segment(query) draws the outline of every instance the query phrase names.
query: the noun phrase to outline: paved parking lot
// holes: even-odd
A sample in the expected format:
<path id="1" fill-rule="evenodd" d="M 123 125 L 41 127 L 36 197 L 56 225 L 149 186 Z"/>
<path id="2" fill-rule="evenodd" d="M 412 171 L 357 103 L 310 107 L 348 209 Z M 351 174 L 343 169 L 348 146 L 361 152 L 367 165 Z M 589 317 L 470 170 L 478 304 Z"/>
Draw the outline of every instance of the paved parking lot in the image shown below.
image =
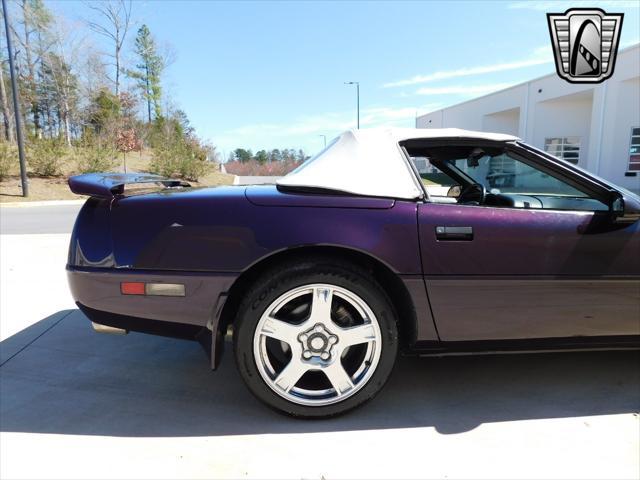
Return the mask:
<path id="1" fill-rule="evenodd" d="M 401 358 L 388 386 L 374 402 L 347 416 L 327 421 L 302 421 L 286 418 L 263 407 L 243 386 L 228 351 L 218 372 L 210 372 L 203 349 L 196 343 L 142 335 L 112 336 L 93 334 L 87 319 L 74 307 L 65 285 L 64 266 L 68 233 L 0 235 L 0 297 L 0 478 L 348 478 L 638 478 L 640 471 L 640 355 L 636 352 L 607 352 L 443 358 Z"/>

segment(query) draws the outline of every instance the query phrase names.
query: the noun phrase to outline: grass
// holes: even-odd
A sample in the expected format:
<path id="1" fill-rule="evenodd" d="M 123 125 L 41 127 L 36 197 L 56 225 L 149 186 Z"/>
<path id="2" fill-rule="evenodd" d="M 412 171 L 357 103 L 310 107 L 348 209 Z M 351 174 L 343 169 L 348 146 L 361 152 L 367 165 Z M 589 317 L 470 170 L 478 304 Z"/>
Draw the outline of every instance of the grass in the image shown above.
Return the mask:
<path id="1" fill-rule="evenodd" d="M 19 173 L 17 168 L 6 178 L 0 184 L 0 203 L 5 203 L 29 201 L 66 200 L 87 198 L 72 193 L 69 189 L 67 182 L 69 176 L 77 173 L 75 163 L 69 162 L 64 162 L 61 169 L 62 176 L 46 178 L 29 175 L 29 197 L 23 198 Z M 212 170 L 197 182 L 188 182 L 194 186 L 216 186 L 232 184 L 234 176 L 222 173 L 212 168 Z M 151 156 L 147 152 L 127 154 L 127 171 L 144 172 L 148 171 Z M 115 171 L 124 171 L 124 163 L 121 156 Z"/>

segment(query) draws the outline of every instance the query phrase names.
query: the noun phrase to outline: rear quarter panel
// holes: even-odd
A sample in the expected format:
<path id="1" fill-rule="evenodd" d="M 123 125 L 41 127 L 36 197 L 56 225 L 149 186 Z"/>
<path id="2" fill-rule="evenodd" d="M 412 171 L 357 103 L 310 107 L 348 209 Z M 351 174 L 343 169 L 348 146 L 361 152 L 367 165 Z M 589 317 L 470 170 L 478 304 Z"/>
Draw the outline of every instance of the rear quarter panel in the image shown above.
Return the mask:
<path id="1" fill-rule="evenodd" d="M 197 190 L 175 194 L 160 193 L 119 199 L 112 204 L 112 227 L 115 262 L 118 267 L 139 269 L 226 272 L 242 272 L 261 259 L 281 250 L 311 245 L 332 245 L 357 250 L 374 256 L 396 273 L 421 275 L 421 268 L 418 241 L 416 203 L 364 198 L 359 204 L 348 197 L 326 197 L 325 201 L 317 196 L 282 194 L 273 187 L 255 187 L 250 202 L 242 187 L 216 188 L 215 195 Z"/>

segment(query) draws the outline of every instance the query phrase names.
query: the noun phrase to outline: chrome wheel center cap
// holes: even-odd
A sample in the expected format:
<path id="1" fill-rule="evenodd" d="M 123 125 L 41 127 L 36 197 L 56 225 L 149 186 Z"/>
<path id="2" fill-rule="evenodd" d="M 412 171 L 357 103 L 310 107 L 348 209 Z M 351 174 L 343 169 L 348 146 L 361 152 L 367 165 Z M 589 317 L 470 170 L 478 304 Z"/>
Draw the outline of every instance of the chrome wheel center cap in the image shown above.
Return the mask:
<path id="1" fill-rule="evenodd" d="M 305 359 L 310 359 L 313 357 L 318 357 L 321 359 L 326 361 L 330 359 L 332 355 L 333 346 L 338 342 L 338 337 L 330 332 L 323 324 L 319 323 L 308 330 L 302 333 L 298 337 L 298 339 L 302 345 L 302 357 Z"/>

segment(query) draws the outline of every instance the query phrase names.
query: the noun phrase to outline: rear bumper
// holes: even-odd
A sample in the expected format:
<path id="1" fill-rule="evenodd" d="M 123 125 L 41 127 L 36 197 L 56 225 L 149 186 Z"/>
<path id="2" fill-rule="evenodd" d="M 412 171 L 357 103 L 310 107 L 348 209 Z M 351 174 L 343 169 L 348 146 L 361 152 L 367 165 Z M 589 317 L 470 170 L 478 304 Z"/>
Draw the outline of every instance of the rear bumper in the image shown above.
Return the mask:
<path id="1" fill-rule="evenodd" d="M 162 322 L 166 322 L 169 330 L 172 324 L 184 325 L 216 331 L 218 319 L 227 292 L 237 277 L 237 274 L 221 274 L 183 272 L 177 273 L 90 268 L 67 266 L 68 281 L 73 298 L 91 320 L 103 324 L 108 315 L 138 318 L 143 324 L 145 319 L 158 322 L 161 328 Z M 181 284 L 185 285 L 185 296 L 176 297 L 164 296 L 122 295 L 119 286 L 123 282 L 168 283 Z M 100 312 L 100 318 L 91 318 L 98 315 L 92 312 Z"/>

